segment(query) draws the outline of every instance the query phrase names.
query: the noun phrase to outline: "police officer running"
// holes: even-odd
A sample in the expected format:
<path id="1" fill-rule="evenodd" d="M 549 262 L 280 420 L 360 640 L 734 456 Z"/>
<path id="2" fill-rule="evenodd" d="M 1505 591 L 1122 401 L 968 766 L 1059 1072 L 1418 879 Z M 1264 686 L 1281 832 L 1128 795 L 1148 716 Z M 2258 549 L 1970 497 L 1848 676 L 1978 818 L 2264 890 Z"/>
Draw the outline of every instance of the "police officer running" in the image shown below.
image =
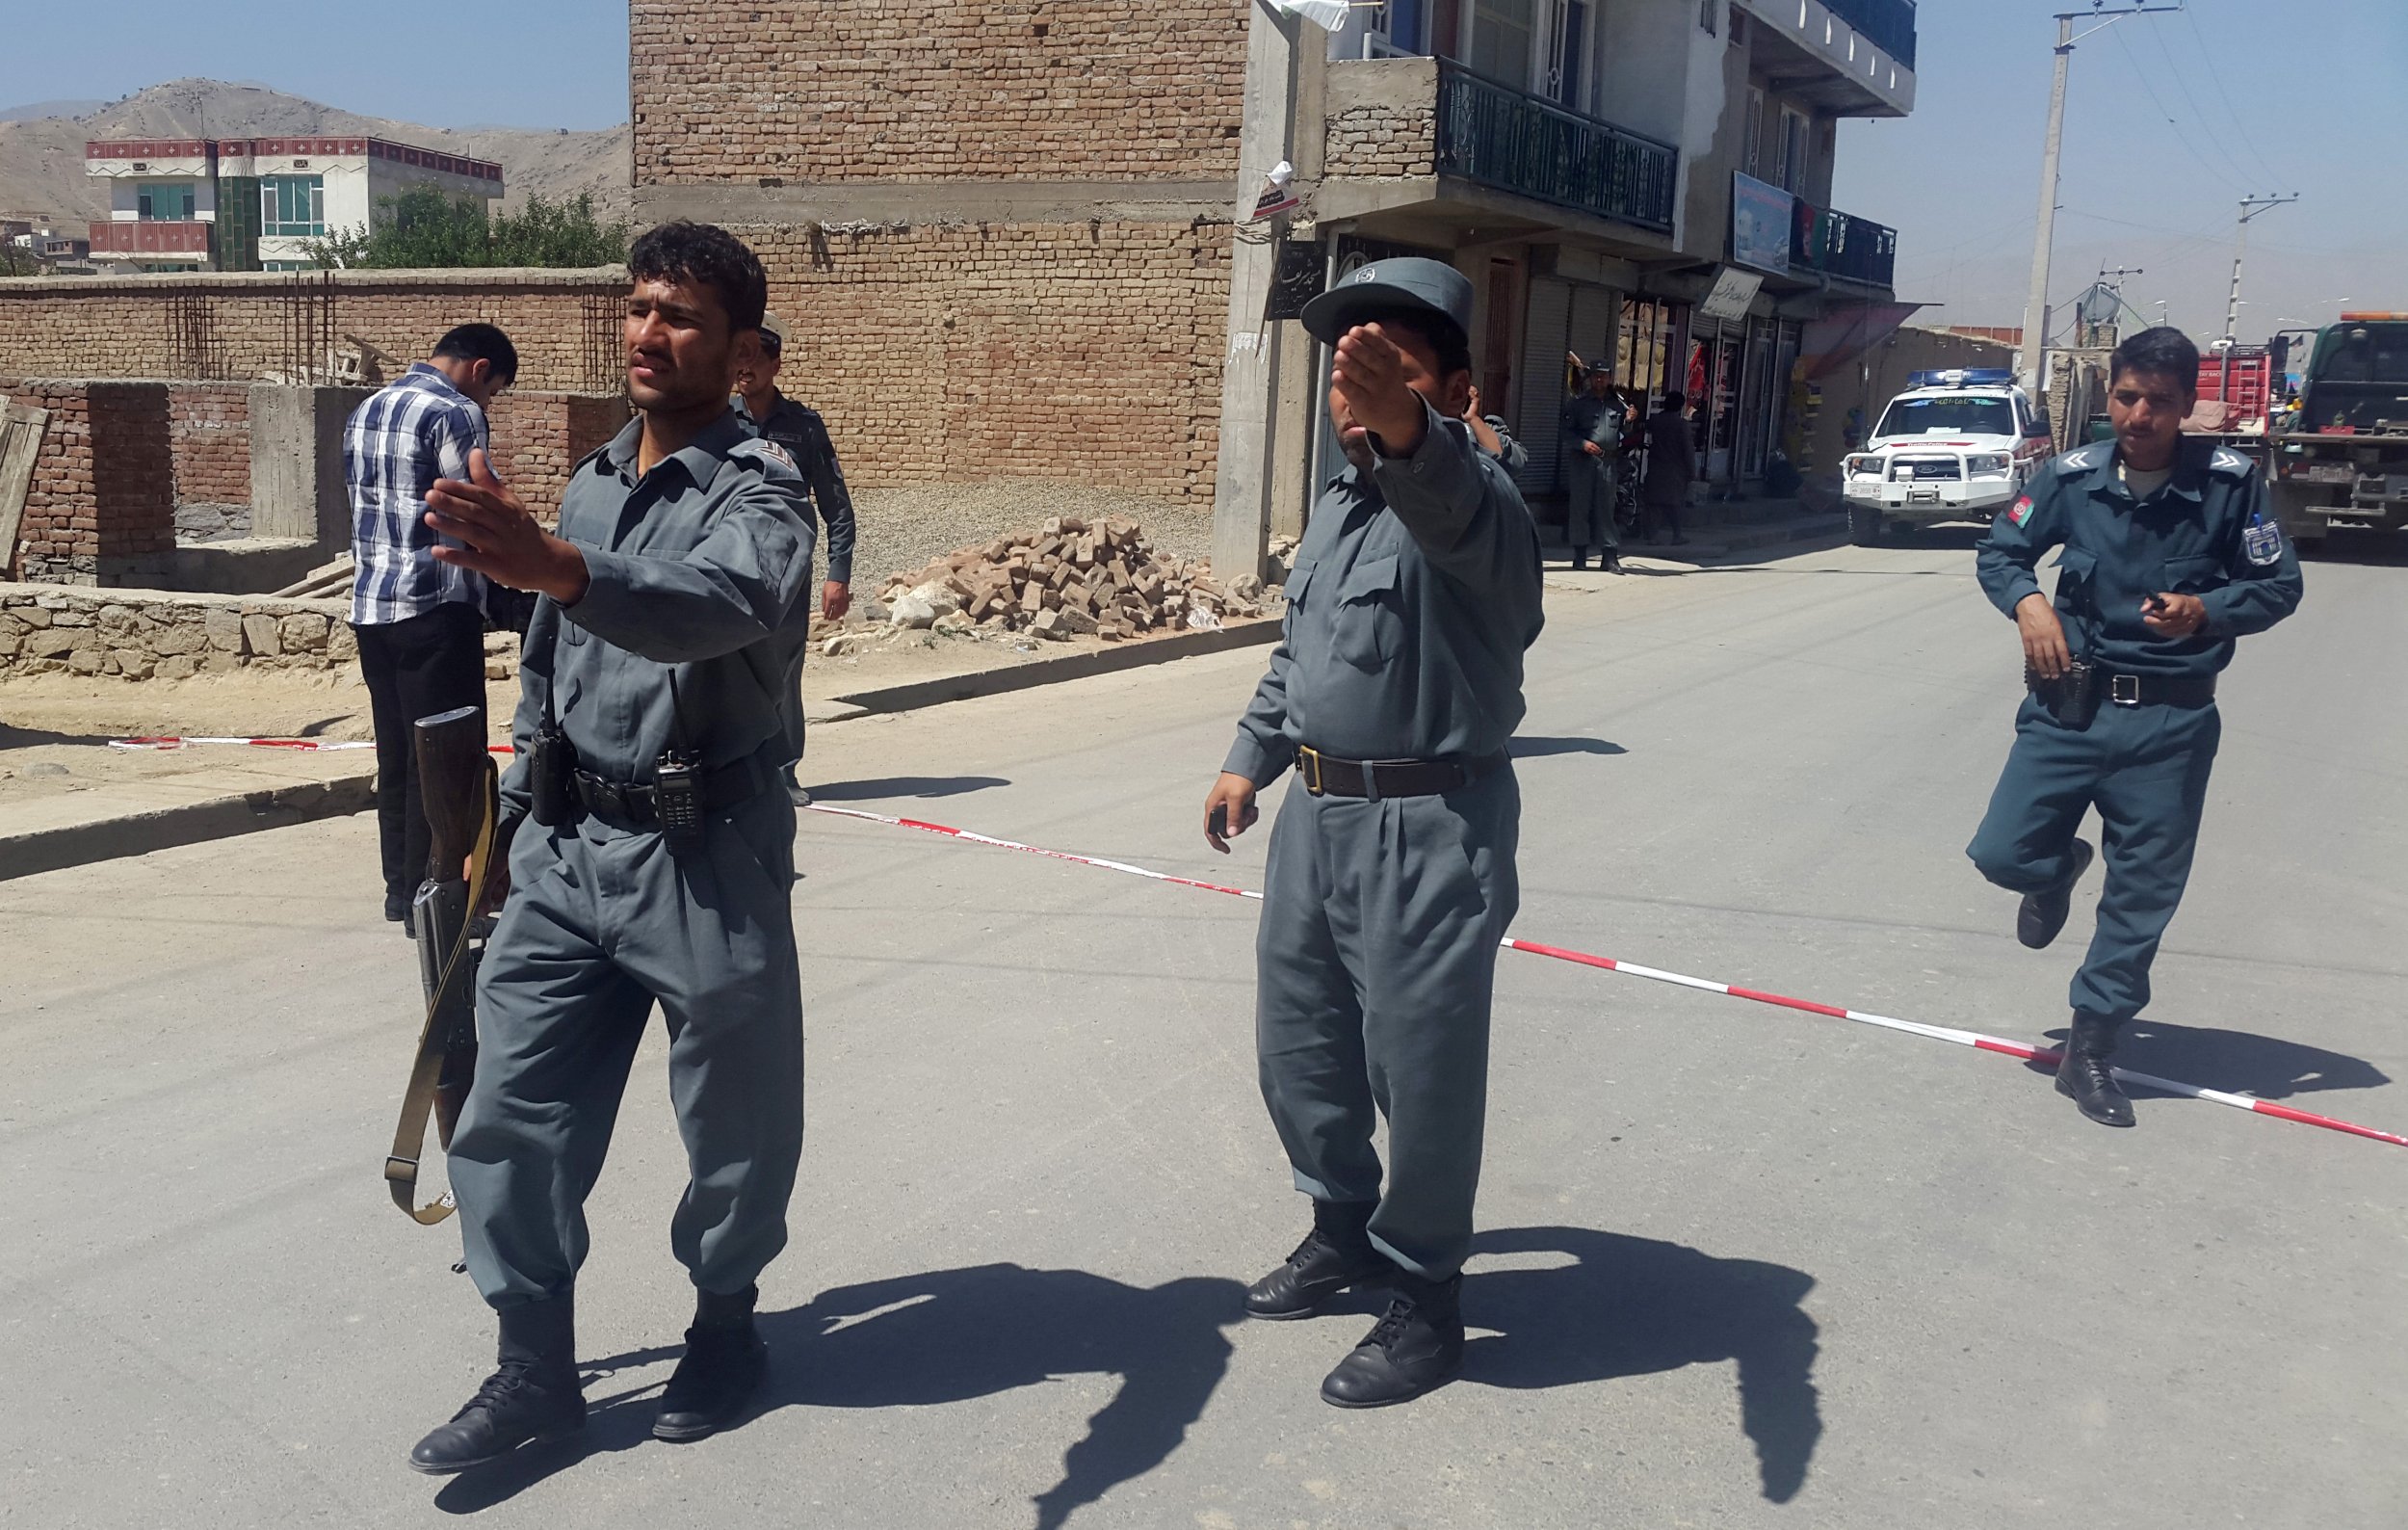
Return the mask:
<path id="1" fill-rule="evenodd" d="M 2120 1028 L 2148 1003 L 2150 966 L 2186 884 L 2220 727 L 2214 678 L 2232 660 L 2237 637 L 2264 631 L 2294 611 L 2303 594 L 2299 566 L 2267 507 L 2264 483 L 2244 456 L 2179 430 L 2194 405 L 2199 353 L 2178 330 L 2158 327 L 2126 340 L 2112 355 L 2108 411 L 2116 437 L 2056 457 L 1983 539 L 1976 566 L 1985 594 L 2019 625 L 2030 693 L 2017 715 L 2015 744 L 1968 854 L 1988 881 L 2023 896 L 2016 933 L 2025 946 L 2046 948 L 2067 921 L 2073 889 L 2095 852 L 2074 833 L 2091 805 L 2100 813 L 2107 874 L 2093 941 L 2071 988 L 2072 1024 L 2056 1084 L 2091 1121 L 2130 1127 L 2135 1118 L 2108 1065 Z M 2041 593 L 2032 569 L 2048 549 L 2062 546 L 2055 601 Z"/>
<path id="2" fill-rule="evenodd" d="M 1512 480 L 1467 430 L 1471 282 L 1432 259 L 1375 261 L 1304 308 L 1305 329 L 1335 348 L 1329 407 L 1349 467 L 1325 488 L 1310 518 L 1289 585 L 1284 633 L 1206 805 L 1207 838 L 1217 851 L 1257 820 L 1256 793 L 1295 764 L 1301 788 L 1289 790 L 1272 831 L 1258 942 L 1258 1053 L 1262 1090 L 1299 1189 L 1313 1199 L 1313 1229 L 1286 1262 L 1248 1289 L 1247 1311 L 1261 1318 L 1302 1318 L 1354 1284 L 1386 1284 L 1395 1296 L 1384 1317 L 1322 1383 L 1324 1400 L 1358 1409 L 1405 1402 L 1454 1377 L 1462 1364 L 1461 1266 L 1469 1251 L 1483 1134 L 1490 1007 L 1498 945 L 1517 909 L 1518 789 L 1505 745 L 1523 714 L 1523 656 L 1542 626 L 1539 540 Z M 1372 1138 L 1380 1114 L 1391 1129 L 1387 1182 Z"/>
<path id="3" fill-rule="evenodd" d="M 833 444 L 821 414 L 782 393 L 775 383 L 782 364 L 785 326 L 774 314 L 765 314 L 758 330 L 758 350 L 739 366 L 737 416 L 758 435 L 782 447 L 804 478 L 824 535 L 825 573 L 820 595 L 822 616 L 832 621 L 842 620 L 850 609 L 851 573 L 856 529 L 854 512 Z M 808 645 L 797 652 L 792 694 L 791 740 L 798 761 L 804 750 L 804 719 L 799 688 L 801 668 Z M 809 798 L 789 767 L 788 784 L 797 805 L 808 805 Z"/>
<path id="4" fill-rule="evenodd" d="M 432 529 L 465 545 L 436 555 L 540 597 L 525 645 L 513 763 L 501 785 L 511 890 L 485 950 L 478 991 L 480 1060 L 449 1156 L 470 1275 L 500 1319 L 499 1367 L 461 1411 L 410 1452 L 417 1470 L 453 1473 L 581 1428 L 586 1418 L 573 1344 L 572 1290 L 589 1243 L 583 1206 L 599 1174 L 633 1058 L 656 1001 L 667 1023 L 670 1090 L 693 1177 L 671 1219 L 671 1246 L 697 1287 L 695 1318 L 652 1432 L 663 1439 L 696 1439 L 732 1421 L 763 1378 L 767 1358 L 752 1322 L 758 1274 L 782 1248 L 802 1132 L 803 1034 L 791 901 L 794 810 L 777 778 L 791 758 L 784 688 L 806 634 L 813 541 L 802 482 L 774 447 L 750 437 L 727 405 L 738 357 L 764 310 L 765 276 L 751 251 L 720 228 L 675 222 L 643 234 L 628 254 L 633 284 L 623 327 L 636 421 L 572 470 L 554 537 L 475 459 L 472 484 L 443 480 L 428 497 Z"/>

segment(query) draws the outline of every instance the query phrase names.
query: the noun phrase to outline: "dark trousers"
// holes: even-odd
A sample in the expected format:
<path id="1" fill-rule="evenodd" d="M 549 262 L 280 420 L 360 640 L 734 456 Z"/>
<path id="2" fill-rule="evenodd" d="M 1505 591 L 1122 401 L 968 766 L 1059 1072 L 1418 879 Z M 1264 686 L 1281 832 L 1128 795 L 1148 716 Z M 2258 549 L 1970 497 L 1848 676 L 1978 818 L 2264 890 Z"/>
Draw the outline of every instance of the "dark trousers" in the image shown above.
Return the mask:
<path id="1" fill-rule="evenodd" d="M 484 706 L 483 618 L 476 606 L 448 601 L 431 612 L 395 622 L 355 626 L 362 673 L 370 693 L 377 750 L 378 803 L 381 870 L 386 895 L 409 898 L 425 876 L 431 838 L 418 781 L 411 725 L 415 720 L 466 705 Z"/>
<path id="2" fill-rule="evenodd" d="M 2027 698 L 2018 715 L 2015 744 L 1968 854 L 1987 880 L 2012 892 L 2034 895 L 2061 885 L 2074 867 L 2070 845 L 2086 811 L 2095 805 L 2101 818 L 2105 876 L 2094 938 L 2068 994 L 2073 1011 L 2115 1025 L 2134 1017 L 2150 1000 L 2150 966 L 2186 887 L 2221 728 L 2216 707 L 2102 705 L 2088 729 L 2060 726 L 2036 699 Z"/>
<path id="3" fill-rule="evenodd" d="M 1687 485 L 1685 481 L 1681 488 L 1681 498 L 1642 498 L 1642 512 L 1646 537 L 1653 541 L 1661 533 L 1676 539 L 1683 536 L 1680 515 L 1686 497 Z"/>

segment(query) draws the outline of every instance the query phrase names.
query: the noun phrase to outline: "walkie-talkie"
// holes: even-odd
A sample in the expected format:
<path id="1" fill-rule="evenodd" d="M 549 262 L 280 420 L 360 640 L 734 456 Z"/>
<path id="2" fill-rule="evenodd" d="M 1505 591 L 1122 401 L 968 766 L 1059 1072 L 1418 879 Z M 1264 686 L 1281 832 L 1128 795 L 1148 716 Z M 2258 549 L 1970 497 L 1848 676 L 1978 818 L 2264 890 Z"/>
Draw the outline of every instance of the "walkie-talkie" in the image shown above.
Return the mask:
<path id="1" fill-rule="evenodd" d="M 674 749 L 659 757 L 653 783 L 653 802 L 664 838 L 674 854 L 699 847 L 703 839 L 703 819 L 698 768 L 690 756 Z"/>

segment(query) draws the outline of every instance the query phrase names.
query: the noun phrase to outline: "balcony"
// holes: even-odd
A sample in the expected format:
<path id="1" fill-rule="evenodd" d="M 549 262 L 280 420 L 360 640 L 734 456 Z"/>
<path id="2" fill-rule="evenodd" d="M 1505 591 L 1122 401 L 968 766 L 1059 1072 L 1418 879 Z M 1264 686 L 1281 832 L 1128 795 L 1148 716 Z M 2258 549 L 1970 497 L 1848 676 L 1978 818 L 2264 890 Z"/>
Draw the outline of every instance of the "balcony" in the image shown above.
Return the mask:
<path id="1" fill-rule="evenodd" d="M 93 222 L 90 225 L 90 251 L 93 257 L 207 260 L 211 224 L 197 221 L 150 221 Z"/>
<path id="2" fill-rule="evenodd" d="M 1866 285 L 1884 288 L 1893 286 L 1897 234 L 1893 228 L 1836 210 L 1817 209 L 1799 199 L 1794 206 L 1790 253 L 1792 272 L 1814 271 Z"/>
<path id="3" fill-rule="evenodd" d="M 1678 149 L 1489 78 L 1449 60 L 1439 60 L 1435 135 L 1435 170 L 1561 207 L 1662 232 L 1671 229 L 1677 184 Z"/>
<path id="4" fill-rule="evenodd" d="M 1777 83 L 1784 94 L 1835 116 L 1902 117 L 1912 113 L 1916 89 L 1917 8 L 1912 0 L 1732 0 L 1733 8 L 1752 18 L 1744 30 L 1752 71 Z"/>
<path id="5" fill-rule="evenodd" d="M 1917 13 L 1915 0 L 1820 0 L 1828 12 L 1910 70 L 1916 64 Z"/>

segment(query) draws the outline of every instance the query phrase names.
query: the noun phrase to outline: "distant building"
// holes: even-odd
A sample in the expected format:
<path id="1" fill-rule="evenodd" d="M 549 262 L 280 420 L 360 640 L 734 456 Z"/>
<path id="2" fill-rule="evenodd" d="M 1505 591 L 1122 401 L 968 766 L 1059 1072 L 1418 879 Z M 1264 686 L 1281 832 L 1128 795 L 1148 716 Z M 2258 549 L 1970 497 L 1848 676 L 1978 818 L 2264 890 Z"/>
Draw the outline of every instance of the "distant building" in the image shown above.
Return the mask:
<path id="1" fill-rule="evenodd" d="M 412 185 L 432 185 L 454 196 L 490 200 L 505 195 L 501 166 L 369 137 L 265 137 L 236 140 L 107 140 L 86 144 L 87 174 L 110 184 L 111 218 L 90 224 L 92 258 L 146 271 L 280 271 L 309 268 L 306 244 L 334 232 L 382 224 L 390 201 Z"/>

